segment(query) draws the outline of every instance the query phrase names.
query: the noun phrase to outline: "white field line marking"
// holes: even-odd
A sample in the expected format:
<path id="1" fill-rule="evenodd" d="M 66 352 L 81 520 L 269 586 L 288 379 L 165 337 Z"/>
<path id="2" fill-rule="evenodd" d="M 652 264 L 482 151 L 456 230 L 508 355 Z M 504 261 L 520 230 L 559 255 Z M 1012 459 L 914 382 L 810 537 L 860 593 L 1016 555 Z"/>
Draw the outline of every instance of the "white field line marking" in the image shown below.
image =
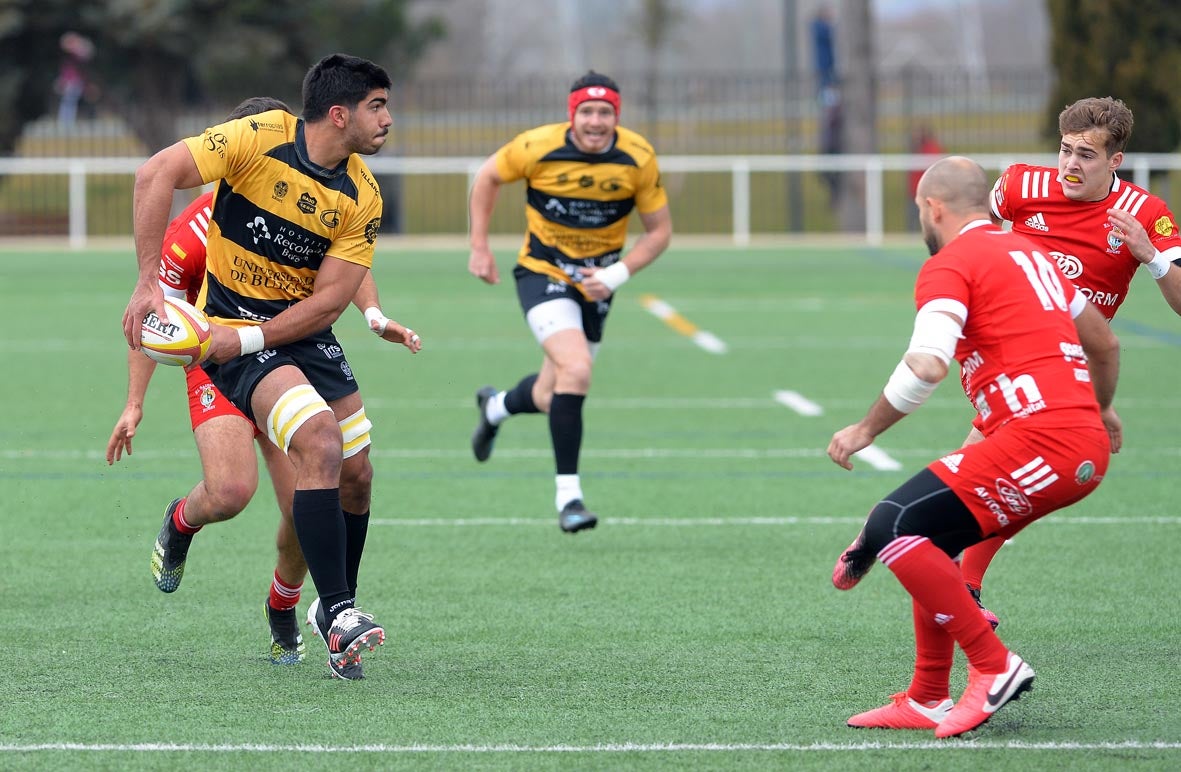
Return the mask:
<path id="1" fill-rule="evenodd" d="M 329 754 L 336 753 L 375 753 L 379 754 L 436 753 L 484 754 L 491 753 L 626 753 L 713 752 L 855 752 L 893 750 L 902 751 L 925 750 L 941 751 L 1022 750 L 1101 751 L 1138 750 L 1181 750 L 1181 742 L 1150 741 L 1068 742 L 973 741 L 967 742 L 932 741 L 910 742 L 813 743 L 809 744 L 783 743 L 677 743 L 655 744 L 631 743 L 605 743 L 592 745 L 438 744 L 386 745 L 236 744 L 157 743 L 111 744 L 72 743 L 0 744 L 0 752 L 21 753 L 49 751 L 169 753 L 183 752 L 232 753 L 249 752 L 253 753 L 296 752 Z"/>
<path id="2" fill-rule="evenodd" d="M 700 329 L 676 311 L 671 305 L 651 294 L 640 295 L 639 301 L 643 307 L 655 316 L 663 321 L 673 330 L 691 339 L 694 343 L 707 352 L 715 354 L 724 354 L 728 349 L 727 344 L 711 333 Z"/>
<path id="3" fill-rule="evenodd" d="M 606 524 L 622 526 L 657 527 L 703 527 L 822 525 L 862 525 L 865 520 L 864 516 L 787 516 L 783 517 L 712 517 L 690 518 L 659 518 L 611 517 L 601 518 Z M 372 518 L 370 525 L 403 527 L 537 526 L 552 527 L 553 518 L 495 517 L 452 518 Z M 1054 514 L 1039 520 L 1039 524 L 1100 526 L 1107 525 L 1181 525 L 1181 516 L 1071 517 Z"/>
<path id="4" fill-rule="evenodd" d="M 872 444 L 862 450 L 853 454 L 876 469 L 884 471 L 897 471 L 902 469 L 902 464 L 882 450 L 876 444 Z"/>
<path id="5" fill-rule="evenodd" d="M 823 410 L 820 405 L 812 401 L 795 391 L 787 390 L 780 390 L 773 393 L 775 401 L 781 404 L 803 416 L 818 416 L 823 414 Z"/>

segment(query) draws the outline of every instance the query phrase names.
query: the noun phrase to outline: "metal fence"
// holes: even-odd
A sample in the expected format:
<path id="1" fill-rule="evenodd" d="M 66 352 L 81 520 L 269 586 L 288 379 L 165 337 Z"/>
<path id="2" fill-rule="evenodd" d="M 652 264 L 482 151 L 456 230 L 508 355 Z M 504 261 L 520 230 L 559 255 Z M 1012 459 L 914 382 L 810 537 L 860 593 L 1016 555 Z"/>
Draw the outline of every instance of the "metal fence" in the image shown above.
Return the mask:
<path id="1" fill-rule="evenodd" d="M 406 175 L 381 159 L 467 158 L 485 156 L 522 129 L 565 119 L 566 78 L 505 81 L 422 78 L 395 86 L 392 103 L 396 121 L 392 139 L 373 161 L 388 202 L 385 230 L 406 233 L 460 233 L 466 228 L 466 175 Z M 623 91 L 622 123 L 644 134 L 662 156 L 801 156 L 839 148 L 823 141 L 825 110 L 811 77 L 788 78 L 778 74 L 641 76 L 613 72 Z M 30 172 L 31 167 L 8 164 L 0 182 L 0 236 L 65 235 L 77 228 L 79 200 L 85 205 L 85 237 L 131 233 L 131 183 L 124 166 L 104 167 L 101 159 L 121 159 L 134 164 L 154 150 L 136 135 L 134 114 L 106 115 L 100 105 L 96 116 L 64 125 L 49 117 L 27 126 L 11 160 L 88 159 L 86 174 Z M 971 154 L 994 152 L 1029 153 L 1047 149 L 1049 75 L 1044 72 L 949 72 L 902 71 L 878 76 L 876 142 L 879 153 L 907 153 L 916 128 L 928 127 L 948 151 Z M 768 172 L 752 176 L 749 220 L 752 231 L 834 230 L 828 182 L 813 166 L 794 177 Z M 680 231 L 733 232 L 732 176 L 726 171 L 694 170 L 666 175 Z M 888 231 L 906 229 L 906 172 L 885 171 L 886 207 L 882 215 Z M 172 109 L 176 137 L 191 135 L 222 118 L 230 105 Z M 499 212 L 492 227 L 510 232 L 519 228 L 519 216 Z M 143 106 L 158 115 L 162 106 Z"/>

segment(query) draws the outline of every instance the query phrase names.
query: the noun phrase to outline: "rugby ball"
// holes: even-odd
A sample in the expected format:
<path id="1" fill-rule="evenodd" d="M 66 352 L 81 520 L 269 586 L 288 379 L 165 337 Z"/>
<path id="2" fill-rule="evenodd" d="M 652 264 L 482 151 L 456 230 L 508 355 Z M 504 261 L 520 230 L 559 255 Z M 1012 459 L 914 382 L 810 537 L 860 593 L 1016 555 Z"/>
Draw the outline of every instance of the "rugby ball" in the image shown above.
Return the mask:
<path id="1" fill-rule="evenodd" d="M 186 366 L 198 363 L 205 359 L 211 343 L 211 330 L 209 321 L 201 311 L 182 299 L 164 296 L 167 319 L 162 319 L 150 311 L 141 323 L 141 349 L 144 354 L 158 363 L 167 365 Z"/>

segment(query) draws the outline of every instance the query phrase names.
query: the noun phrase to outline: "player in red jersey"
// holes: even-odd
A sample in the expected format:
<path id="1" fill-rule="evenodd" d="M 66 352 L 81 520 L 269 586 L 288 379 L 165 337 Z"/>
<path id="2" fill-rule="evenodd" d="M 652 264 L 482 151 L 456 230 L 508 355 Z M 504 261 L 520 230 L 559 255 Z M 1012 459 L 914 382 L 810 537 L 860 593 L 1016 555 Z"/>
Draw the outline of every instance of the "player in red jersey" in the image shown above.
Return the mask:
<path id="1" fill-rule="evenodd" d="M 983 439 L 937 459 L 873 507 L 860 534 L 835 564 L 832 582 L 840 589 L 852 589 L 879 558 L 911 594 L 916 642 L 915 670 L 910 686 L 887 705 L 849 718 L 849 727 L 934 729 L 937 738 L 961 735 L 985 723 L 993 713 L 1031 687 L 1035 671 L 1000 641 L 978 610 L 954 560 L 963 549 L 990 536 L 1008 537 L 1041 517 L 1091 494 L 1104 476 L 1119 420 L 1111 406 L 1118 372 L 1119 343 L 1101 314 L 1032 241 L 994 226 L 988 217 L 988 182 L 982 169 L 968 158 L 954 157 L 938 161 L 923 175 L 916 198 L 924 238 L 933 256 L 920 270 L 915 289 L 917 313 L 909 349 L 864 419 L 835 433 L 827 451 L 836 464 L 851 470 L 850 456 L 923 403 L 947 374 L 951 358 L 959 361 L 964 392 L 976 409 Z M 954 707 L 948 692 L 955 644 L 963 648 L 969 663 L 968 686 Z"/>
<path id="2" fill-rule="evenodd" d="M 1181 233 L 1165 202 L 1142 188 L 1122 180 L 1117 173 L 1133 128 L 1133 114 L 1122 101 L 1110 97 L 1082 99 L 1066 107 L 1058 116 L 1061 141 L 1057 168 L 1016 164 L 1008 168 L 994 184 L 990 206 L 995 219 L 1012 221 L 1012 231 L 1024 234 L 1056 261 L 1066 276 L 1091 300 L 1105 317 L 1111 320 L 1126 297 L 1135 271 L 1143 265 L 1155 279 L 1160 291 L 1173 310 L 1181 315 L 1181 270 L 1170 270 L 1181 257 Z M 992 538 L 965 551 L 962 566 L 965 581 L 979 601 L 984 573 L 1005 540 Z M 979 440 L 979 432 L 973 432 L 966 442 Z M 984 610 L 984 614 L 996 624 L 996 615 Z"/>
<path id="3" fill-rule="evenodd" d="M 257 486 L 258 476 L 251 439 L 256 438 L 270 475 L 281 514 L 276 540 L 278 557 L 265 611 L 271 631 L 270 660 L 276 664 L 295 664 L 303 660 L 305 650 L 295 613 L 307 568 L 293 527 L 291 506 L 294 483 L 293 468 L 288 458 L 217 389 L 201 365 L 185 368 L 191 424 L 202 463 L 203 478 L 184 500 L 181 528 L 193 534 L 205 524 L 230 519 L 247 506 Z M 195 303 L 205 279 L 207 237 L 215 193 L 211 190 L 199 196 L 169 224 L 164 237 L 158 281 L 164 293 Z M 132 451 L 132 440 L 143 417 L 143 401 L 157 363 L 137 351 L 128 350 L 128 401 L 112 432 L 105 455 L 110 465 Z M 380 314 L 375 286 L 368 276 L 354 301 L 365 310 L 371 328 L 388 340 L 406 345 L 413 353 L 421 349 L 421 342 L 413 332 Z M 290 111 L 285 103 L 268 97 L 255 97 L 246 100 L 229 115 L 227 121 L 276 109 Z M 163 571 L 153 562 L 153 574 L 158 588 L 165 592 L 175 592 L 183 575 L 183 563 L 177 572 Z M 177 509 L 178 499 L 169 508 Z"/>

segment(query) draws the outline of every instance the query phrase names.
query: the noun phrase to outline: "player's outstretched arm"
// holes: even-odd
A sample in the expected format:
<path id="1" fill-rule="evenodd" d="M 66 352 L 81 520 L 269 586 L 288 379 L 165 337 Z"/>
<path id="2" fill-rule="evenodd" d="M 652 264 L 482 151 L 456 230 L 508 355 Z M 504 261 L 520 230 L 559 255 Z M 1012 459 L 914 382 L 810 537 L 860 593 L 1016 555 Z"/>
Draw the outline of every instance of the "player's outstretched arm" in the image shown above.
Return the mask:
<path id="1" fill-rule="evenodd" d="M 156 363 L 140 352 L 128 351 L 128 397 L 124 410 L 114 427 L 106 449 L 106 459 L 109 465 L 121 459 L 123 452 L 132 456 L 132 440 L 143 415 L 142 409 L 148 385 L 156 367 Z"/>
<path id="2" fill-rule="evenodd" d="M 491 156 L 481 166 L 475 176 L 469 196 L 469 238 L 470 244 L 469 273 L 489 284 L 499 284 L 499 276 L 495 258 L 488 244 L 489 224 L 502 181 L 496 166 L 496 156 Z"/>

